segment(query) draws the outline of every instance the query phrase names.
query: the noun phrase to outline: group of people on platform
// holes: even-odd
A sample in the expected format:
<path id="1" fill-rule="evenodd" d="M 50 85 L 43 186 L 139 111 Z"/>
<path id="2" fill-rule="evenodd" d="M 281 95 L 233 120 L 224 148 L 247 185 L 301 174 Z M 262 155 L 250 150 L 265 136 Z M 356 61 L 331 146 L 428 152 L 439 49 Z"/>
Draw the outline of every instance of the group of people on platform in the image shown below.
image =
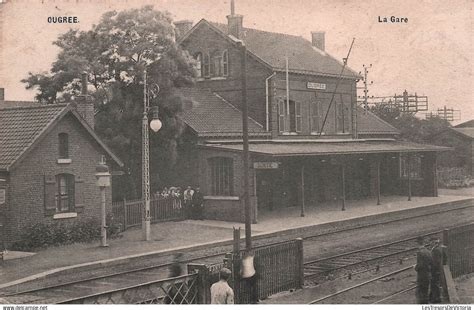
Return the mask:
<path id="1" fill-rule="evenodd" d="M 165 187 L 160 191 L 155 192 L 155 199 L 167 199 L 171 198 L 173 205 L 173 209 L 180 209 L 184 207 L 186 212 L 187 217 L 199 220 L 203 220 L 204 202 L 204 196 L 200 190 L 200 188 L 198 185 L 194 190 L 191 186 L 187 186 L 183 193 L 181 187 Z"/>
<path id="2" fill-rule="evenodd" d="M 417 302 L 421 304 L 434 303 L 441 303 L 441 278 L 443 266 L 447 263 L 447 253 L 445 246 L 441 245 L 439 239 L 434 239 L 434 247 L 430 250 L 425 246 L 423 237 L 419 237 L 417 241 L 419 245 L 419 249 L 417 255 L 417 261 L 415 266 L 415 270 L 417 273 L 417 288 L 416 292 Z"/>

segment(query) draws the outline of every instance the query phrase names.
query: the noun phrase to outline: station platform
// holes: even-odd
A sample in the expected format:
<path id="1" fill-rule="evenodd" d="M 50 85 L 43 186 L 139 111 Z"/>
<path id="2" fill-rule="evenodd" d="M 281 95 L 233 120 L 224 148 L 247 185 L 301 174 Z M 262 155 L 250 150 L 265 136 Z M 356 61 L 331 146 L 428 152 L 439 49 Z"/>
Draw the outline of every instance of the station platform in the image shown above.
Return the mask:
<path id="1" fill-rule="evenodd" d="M 140 259 L 144 257 L 151 259 L 155 256 L 206 248 L 210 246 L 232 244 L 233 227 L 242 227 L 241 232 L 244 236 L 244 223 L 207 220 L 186 220 L 177 222 L 165 222 L 152 225 L 152 241 L 142 241 L 142 229 L 130 229 L 124 232 L 122 238 L 109 240 L 109 247 L 100 247 L 99 243 L 77 244 L 50 248 L 39 251 L 34 255 L 21 258 L 3 261 L 0 265 L 0 289 L 10 286 L 67 272 L 72 273 L 78 270 L 96 269 L 109 264 L 125 263 L 133 259 Z M 448 209 L 474 206 L 474 200 L 472 196 L 442 196 L 438 197 L 412 197 L 412 201 L 407 201 L 407 197 L 383 197 L 381 205 L 377 205 L 373 199 L 346 202 L 346 211 L 341 211 L 336 202 L 312 207 L 308 206 L 305 211 L 305 216 L 301 218 L 299 208 L 290 208 L 259 214 L 259 222 L 252 225 L 252 236 L 256 239 L 283 235 L 290 232 L 295 233 L 308 229 L 324 232 L 342 228 L 360 225 L 376 220 L 427 214 Z"/>

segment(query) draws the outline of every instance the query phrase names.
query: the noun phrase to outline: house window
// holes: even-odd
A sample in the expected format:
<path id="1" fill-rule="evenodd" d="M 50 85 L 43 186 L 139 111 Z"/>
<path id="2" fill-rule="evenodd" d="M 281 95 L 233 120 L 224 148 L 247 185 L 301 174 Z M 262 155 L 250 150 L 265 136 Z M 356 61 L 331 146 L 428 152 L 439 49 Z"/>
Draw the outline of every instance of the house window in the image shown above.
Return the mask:
<path id="1" fill-rule="evenodd" d="M 69 151 L 68 134 L 66 133 L 60 133 L 58 136 L 59 143 L 58 144 L 59 148 L 58 153 L 59 151 L 59 158 L 61 159 L 65 159 L 69 158 Z"/>
<path id="2" fill-rule="evenodd" d="M 301 103 L 299 102 L 295 102 L 290 100 L 289 103 L 289 131 L 292 132 L 301 132 L 302 123 L 301 110 Z"/>
<path id="3" fill-rule="evenodd" d="M 215 196 L 233 196 L 233 161 L 231 158 L 219 157 L 209 158 L 210 173 L 211 185 L 211 194 Z"/>
<path id="4" fill-rule="evenodd" d="M 321 120 L 321 101 L 316 101 L 312 103 L 311 116 L 311 132 L 315 133 L 319 133 L 320 132 Z"/>
<path id="5" fill-rule="evenodd" d="M 286 102 L 282 101 L 284 100 L 279 100 L 278 103 L 278 124 L 279 132 L 285 132 L 285 122 L 286 116 L 285 118 L 286 110 Z"/>
<path id="6" fill-rule="evenodd" d="M 222 54 L 222 69 L 221 71 L 223 76 L 228 76 L 228 69 L 229 71 L 228 62 L 228 52 L 229 51 L 225 50 L 224 51 Z"/>
<path id="7" fill-rule="evenodd" d="M 56 187 L 57 185 L 55 198 L 56 204 L 56 212 L 66 212 L 74 210 L 74 186 L 75 184 L 74 175 L 68 174 L 57 174 L 56 177 Z"/>
<path id="8" fill-rule="evenodd" d="M 409 169 L 410 171 L 410 178 L 415 179 L 420 179 L 421 177 L 421 157 L 417 156 L 411 156 L 411 157 L 410 161 L 407 156 L 400 156 L 400 178 L 404 179 L 408 179 Z M 409 162 L 410 164 L 410 169 L 409 168 Z"/>
<path id="9" fill-rule="evenodd" d="M 195 68 L 197 73 L 197 77 L 203 77 L 202 74 L 202 53 L 197 53 L 195 56 L 196 63 Z"/>
<path id="10" fill-rule="evenodd" d="M 204 77 L 210 77 L 211 73 L 211 62 L 209 53 L 207 53 L 204 55 L 203 68 Z"/>

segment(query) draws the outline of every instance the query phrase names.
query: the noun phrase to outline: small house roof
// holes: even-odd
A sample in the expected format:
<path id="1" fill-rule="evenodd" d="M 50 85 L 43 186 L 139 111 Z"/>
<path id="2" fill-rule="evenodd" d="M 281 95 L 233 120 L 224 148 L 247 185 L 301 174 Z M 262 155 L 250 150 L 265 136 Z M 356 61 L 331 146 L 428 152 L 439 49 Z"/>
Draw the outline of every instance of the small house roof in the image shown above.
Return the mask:
<path id="1" fill-rule="evenodd" d="M 37 104 L 18 105 L 0 106 L 0 170 L 8 170 L 32 149 L 34 145 L 40 141 L 58 121 L 68 114 L 72 114 L 81 124 L 93 138 L 119 166 L 124 166 L 120 160 L 100 139 L 92 129 L 75 110 L 72 104 L 61 104 L 47 105 L 36 103 Z"/>

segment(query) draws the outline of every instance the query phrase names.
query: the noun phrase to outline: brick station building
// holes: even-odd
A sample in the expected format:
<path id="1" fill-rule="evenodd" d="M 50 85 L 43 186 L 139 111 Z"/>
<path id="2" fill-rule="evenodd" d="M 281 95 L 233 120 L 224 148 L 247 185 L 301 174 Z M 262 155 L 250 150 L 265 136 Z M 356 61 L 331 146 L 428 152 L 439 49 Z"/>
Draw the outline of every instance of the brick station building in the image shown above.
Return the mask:
<path id="1" fill-rule="evenodd" d="M 447 148 L 407 142 L 397 140 L 398 130 L 371 113 L 357 106 L 356 82 L 362 77 L 347 67 L 338 79 L 344 65 L 325 51 L 325 33 L 312 31 L 312 43 L 301 37 L 252 29 L 243 27 L 243 16 L 232 13 L 227 17 L 228 24 L 213 23 L 203 19 L 193 26 L 191 21 L 176 22 L 178 41 L 196 60 L 198 75 L 197 87 L 181 90 L 183 96 L 191 99 L 192 104 L 187 104 L 181 117 L 188 126 L 187 134 L 194 140 L 193 149 L 181 154 L 179 166 L 183 169 L 186 182 L 200 185 L 206 195 L 205 218 L 243 221 L 242 197 L 243 193 L 242 128 L 242 49 L 239 44 L 243 42 L 247 49 L 247 99 L 249 112 L 250 162 L 250 190 L 254 222 L 259 214 L 286 207 L 316 208 L 335 200 L 344 206 L 346 200 L 374 198 L 374 203 L 385 195 L 398 195 L 437 196 L 436 163 L 437 153 Z M 334 93 L 334 102 L 330 105 Z"/>
<path id="2" fill-rule="evenodd" d="M 42 105 L 36 102 L 13 102 L 0 99 L 0 225 L 0 245 L 7 245 L 19 240 L 24 229 L 36 223 L 51 223 L 55 222 L 72 223 L 77 220 L 100 219 L 100 191 L 96 184 L 95 170 L 101 156 L 105 156 L 111 169 L 123 166 L 122 162 L 113 154 L 94 132 L 94 109 L 92 101 L 85 95 L 78 98 L 73 104 Z M 111 188 L 107 188 L 107 212 L 111 212 Z"/>

